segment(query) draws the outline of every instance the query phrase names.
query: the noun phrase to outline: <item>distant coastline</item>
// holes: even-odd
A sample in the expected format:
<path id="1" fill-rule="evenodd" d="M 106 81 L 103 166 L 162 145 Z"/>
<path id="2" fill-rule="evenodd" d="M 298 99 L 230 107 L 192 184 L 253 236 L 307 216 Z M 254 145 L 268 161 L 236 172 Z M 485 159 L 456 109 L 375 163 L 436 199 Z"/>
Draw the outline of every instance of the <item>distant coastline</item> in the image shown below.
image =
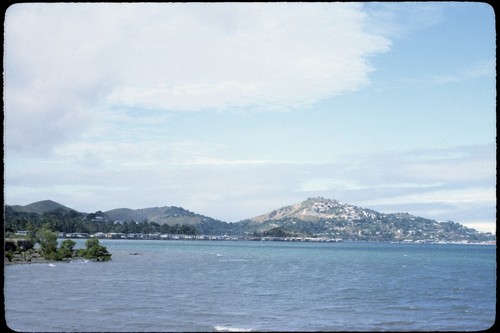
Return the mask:
<path id="1" fill-rule="evenodd" d="M 59 236 L 62 239 L 77 239 L 96 238 L 110 240 L 175 240 L 218 241 L 257 241 L 296 242 L 325 242 L 329 243 L 352 242 L 375 242 L 427 244 L 460 244 L 483 245 L 496 245 L 496 240 L 482 241 L 475 241 L 465 240 L 461 241 L 427 240 L 413 240 L 407 239 L 399 241 L 358 240 L 344 240 L 340 238 L 318 237 L 280 237 L 264 236 L 260 237 L 252 236 L 207 235 L 166 234 L 156 233 L 148 234 L 136 233 L 132 234 L 118 233 L 101 233 L 89 235 L 90 234 L 77 234 L 79 233 L 68 234 L 60 233 Z"/>
<path id="2" fill-rule="evenodd" d="M 438 221 L 416 216 L 406 213 L 383 213 L 321 197 L 313 197 L 299 203 L 279 208 L 265 214 L 236 222 L 225 222 L 192 212 L 181 207 L 170 206 L 135 209 L 122 208 L 104 212 L 87 213 L 79 212 L 51 200 L 40 201 L 25 206 L 13 205 L 5 205 L 5 230 L 12 235 L 27 235 L 32 227 L 38 228 L 49 222 L 52 229 L 58 232 L 58 238 L 137 239 L 179 240 L 244 240 L 267 241 L 316 242 L 372 241 L 421 243 L 496 243 L 496 235 L 478 231 L 452 221 Z"/>
<path id="3" fill-rule="evenodd" d="M 247 241 L 270 242 L 308 242 L 337 243 L 344 242 L 341 240 L 318 238 L 301 238 L 297 237 L 291 238 L 269 237 L 247 237 L 225 236 L 204 236 L 207 238 L 186 237 L 182 237 L 166 239 L 152 238 L 137 238 L 133 239 L 121 238 L 107 238 L 107 240 L 159 240 L 182 241 Z M 12 256 L 10 261 L 4 256 L 4 265 L 33 264 L 68 263 L 82 261 L 86 261 L 87 259 L 80 257 L 76 257 L 59 260 L 52 260 L 43 258 L 39 250 L 31 250 L 31 252 L 26 251 L 22 253 L 16 253 Z M 428 244 L 451 245 L 475 245 L 496 246 L 496 241 L 472 242 L 462 241 L 464 242 L 444 241 L 435 242 L 431 241 L 376 241 L 352 241 L 350 240 L 345 243 L 386 243 L 409 244 Z M 81 237 L 75 237 L 75 239 L 81 239 Z M 176 235 L 179 236 L 190 236 L 188 235 Z M 132 253 L 133 255 L 137 255 L 139 253 Z"/>

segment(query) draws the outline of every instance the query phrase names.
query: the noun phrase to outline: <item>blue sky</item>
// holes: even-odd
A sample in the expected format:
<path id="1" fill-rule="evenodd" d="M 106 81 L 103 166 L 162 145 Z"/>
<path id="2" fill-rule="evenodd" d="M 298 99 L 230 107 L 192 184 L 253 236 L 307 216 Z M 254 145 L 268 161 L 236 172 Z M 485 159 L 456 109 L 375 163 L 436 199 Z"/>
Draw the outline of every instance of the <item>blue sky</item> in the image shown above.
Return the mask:
<path id="1" fill-rule="evenodd" d="M 91 212 L 122 207 L 135 208 L 176 206 L 226 221 L 239 221 L 318 195 L 384 212 L 404 212 L 437 220 L 450 220 L 484 231 L 496 231 L 496 55 L 494 10 L 487 4 L 470 2 L 363 2 L 357 3 L 191 3 L 135 4 L 27 3 L 10 6 L 5 14 L 4 83 L 4 195 L 6 204 L 26 204 L 48 198 L 80 211 Z"/>

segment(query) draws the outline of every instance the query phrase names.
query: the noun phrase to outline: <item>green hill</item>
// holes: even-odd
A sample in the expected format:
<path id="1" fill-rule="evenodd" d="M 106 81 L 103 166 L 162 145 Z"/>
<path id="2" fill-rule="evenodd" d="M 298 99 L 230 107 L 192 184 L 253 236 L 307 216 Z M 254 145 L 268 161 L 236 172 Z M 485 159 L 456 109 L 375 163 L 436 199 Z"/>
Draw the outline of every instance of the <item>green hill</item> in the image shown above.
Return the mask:
<path id="1" fill-rule="evenodd" d="M 43 214 L 57 209 L 61 209 L 66 212 L 74 210 L 70 208 L 60 204 L 51 200 L 44 200 L 36 202 L 23 206 L 17 205 L 11 206 L 12 210 L 19 212 L 32 213 Z"/>
<path id="2" fill-rule="evenodd" d="M 133 209 L 124 208 L 114 209 L 104 213 L 113 221 L 119 220 L 120 221 L 131 221 L 144 222 L 142 221 L 155 222 L 161 225 L 161 224 L 176 225 L 174 224 L 184 225 L 196 225 L 209 218 L 205 216 L 191 212 L 183 208 L 171 206 L 172 207 L 167 206 L 163 207 L 157 207 L 138 209 L 133 210 Z"/>

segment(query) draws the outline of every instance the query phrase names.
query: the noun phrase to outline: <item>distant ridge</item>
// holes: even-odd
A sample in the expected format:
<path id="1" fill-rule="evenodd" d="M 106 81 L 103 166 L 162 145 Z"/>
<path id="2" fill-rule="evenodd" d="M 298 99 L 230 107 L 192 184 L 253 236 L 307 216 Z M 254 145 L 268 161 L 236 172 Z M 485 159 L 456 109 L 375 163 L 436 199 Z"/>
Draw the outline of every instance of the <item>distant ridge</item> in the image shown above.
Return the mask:
<path id="1" fill-rule="evenodd" d="M 142 222 L 143 221 L 153 221 L 160 224 L 164 224 L 165 223 L 171 225 L 180 224 L 195 225 L 207 220 L 212 220 L 211 218 L 198 214 L 192 212 L 180 207 L 170 206 L 166 206 L 162 207 L 155 207 L 138 209 L 120 208 L 111 210 L 104 212 L 111 220 L 132 221 Z"/>
<path id="2" fill-rule="evenodd" d="M 65 211 L 75 210 L 70 208 L 51 200 L 44 200 L 36 202 L 24 206 L 18 205 L 10 206 L 14 211 L 21 212 L 32 213 L 43 214 L 57 209 L 61 209 Z"/>
<path id="3" fill-rule="evenodd" d="M 276 209 L 271 212 L 237 222 L 225 222 L 192 212 L 181 207 L 169 206 L 137 209 L 121 208 L 110 210 L 105 212 L 99 211 L 92 213 L 76 212 L 90 220 L 100 216 L 100 221 L 117 223 L 121 225 L 126 222 L 142 222 L 155 223 L 160 225 L 179 226 L 186 225 L 195 227 L 198 233 L 205 235 L 243 235 L 247 236 L 272 235 L 293 235 L 303 237 L 322 237 L 354 241 L 404 241 L 437 242 L 447 241 L 462 242 L 470 242 L 491 241 L 497 239 L 494 234 L 481 232 L 452 221 L 438 221 L 405 213 L 382 213 L 372 210 L 321 197 L 312 197 L 302 202 Z M 5 218 L 7 219 L 27 213 L 43 214 L 58 209 L 69 212 L 74 210 L 51 200 L 44 200 L 24 206 L 13 206 L 5 205 Z"/>
<path id="4" fill-rule="evenodd" d="M 154 207 L 137 209 L 123 208 L 118 208 L 103 212 L 99 211 L 92 213 L 104 217 L 104 220 L 118 221 L 155 222 L 159 224 L 164 224 L 173 225 L 177 224 L 182 225 L 198 225 L 202 223 L 224 223 L 224 222 L 199 214 L 192 212 L 181 207 L 168 206 L 162 207 Z M 22 213 L 35 213 L 41 215 L 61 208 L 64 212 L 75 211 L 87 215 L 90 213 L 78 211 L 51 200 L 43 200 L 23 206 L 21 205 L 4 205 L 15 212 Z"/>

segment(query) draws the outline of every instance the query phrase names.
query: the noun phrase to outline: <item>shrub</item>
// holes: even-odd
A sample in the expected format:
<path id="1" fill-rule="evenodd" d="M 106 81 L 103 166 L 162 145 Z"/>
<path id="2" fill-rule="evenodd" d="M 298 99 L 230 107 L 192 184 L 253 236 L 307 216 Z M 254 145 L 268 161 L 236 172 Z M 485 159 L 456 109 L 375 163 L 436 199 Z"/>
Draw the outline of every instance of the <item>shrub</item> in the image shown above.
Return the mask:
<path id="1" fill-rule="evenodd" d="M 67 258 L 71 258 L 73 255 L 73 249 L 76 244 L 76 242 L 72 240 L 67 239 L 62 242 L 58 252 L 59 252 L 59 254 L 60 258 L 64 259 Z"/>
<path id="2" fill-rule="evenodd" d="M 107 261 L 111 259 L 111 253 L 108 252 L 106 247 L 101 245 L 100 244 L 98 239 L 96 238 L 91 238 L 86 241 L 86 248 L 83 257 L 87 259 L 95 260 L 100 261 Z"/>

